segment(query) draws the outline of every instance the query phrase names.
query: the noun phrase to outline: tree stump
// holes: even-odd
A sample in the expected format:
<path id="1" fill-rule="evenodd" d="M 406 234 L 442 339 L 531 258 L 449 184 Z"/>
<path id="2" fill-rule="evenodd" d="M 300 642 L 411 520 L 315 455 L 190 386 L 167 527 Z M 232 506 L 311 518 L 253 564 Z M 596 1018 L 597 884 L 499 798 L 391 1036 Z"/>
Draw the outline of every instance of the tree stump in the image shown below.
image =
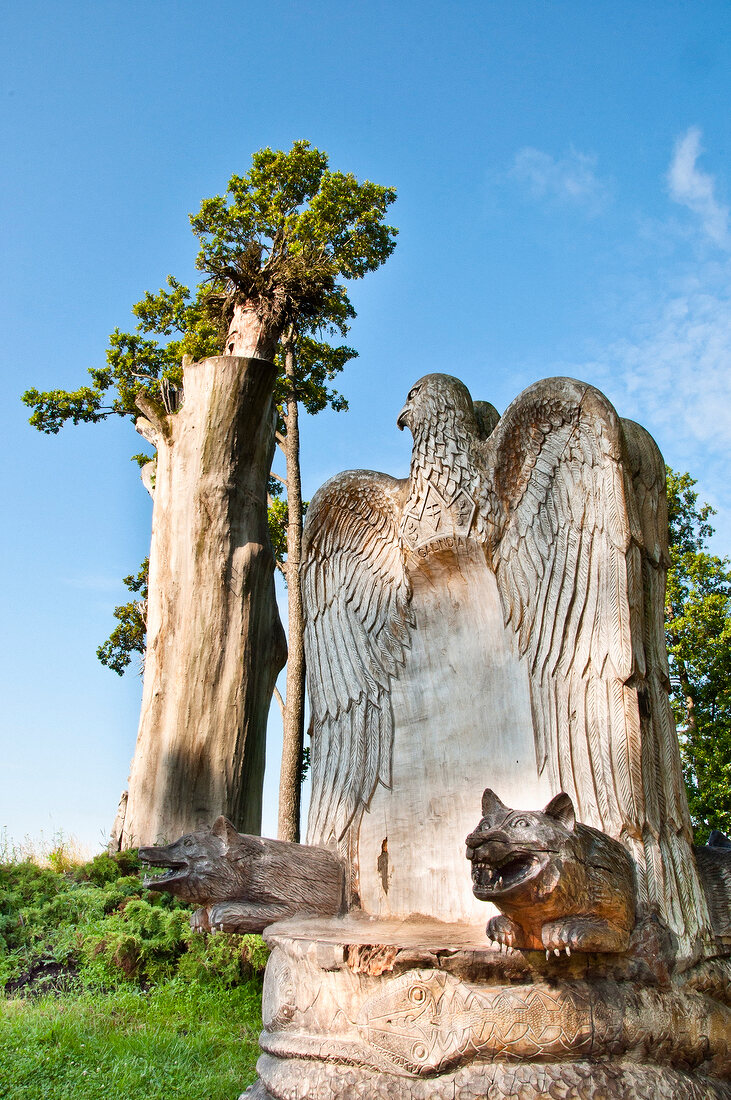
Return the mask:
<path id="1" fill-rule="evenodd" d="M 238 356 L 218 356 L 184 366 L 184 402 L 178 412 L 168 415 L 142 398 L 139 403 L 144 416 L 137 423 L 138 431 L 157 448 L 156 468 L 142 471 L 154 498 L 150 563 L 146 661 L 139 733 L 129 781 L 129 794 L 121 842 L 123 848 L 169 841 L 225 814 L 241 832 L 260 832 L 267 715 L 276 676 L 286 661 L 286 643 L 276 604 L 273 578 L 274 560 L 267 527 L 267 481 L 273 453 L 275 424 L 272 397 L 276 368 L 268 361 Z"/>

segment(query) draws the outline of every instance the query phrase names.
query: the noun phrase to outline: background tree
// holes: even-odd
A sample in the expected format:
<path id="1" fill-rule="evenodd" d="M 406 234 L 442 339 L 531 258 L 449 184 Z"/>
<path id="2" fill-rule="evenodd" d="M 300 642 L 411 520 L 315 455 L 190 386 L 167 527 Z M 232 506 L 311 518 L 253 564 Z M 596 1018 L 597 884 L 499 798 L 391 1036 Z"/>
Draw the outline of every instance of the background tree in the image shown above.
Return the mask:
<path id="1" fill-rule="evenodd" d="M 107 640 L 97 648 L 97 655 L 101 663 L 109 667 L 119 675 L 122 675 L 131 662 L 134 654 L 138 654 L 140 661 L 140 673 L 144 672 L 144 656 L 146 645 L 146 627 L 148 588 L 149 561 L 147 557 L 142 563 L 137 574 L 123 578 L 123 582 L 130 592 L 137 595 L 137 599 L 116 607 L 113 613 L 119 625 L 115 627 Z"/>
<path id="2" fill-rule="evenodd" d="M 713 827 L 731 835 L 731 562 L 708 552 L 708 540 L 714 532 L 709 520 L 715 511 L 707 504 L 699 504 L 694 480 L 687 473 L 679 474 L 667 468 L 671 563 L 666 594 L 666 628 L 671 674 L 671 699 L 679 732 L 686 785 L 697 842 L 704 842 Z"/>
<path id="3" fill-rule="evenodd" d="M 283 742 L 280 776 L 278 819 L 278 835 L 281 839 L 299 841 L 302 770 L 304 755 L 305 680 L 304 617 L 299 575 L 305 505 L 302 499 L 300 462 L 299 417 L 300 404 L 313 416 L 328 406 L 340 412 L 348 407 L 345 399 L 327 385 L 357 353 L 345 345 L 334 347 L 297 330 L 293 324 L 289 330 L 281 348 L 278 403 L 281 430 L 277 435 L 277 442 L 284 454 L 286 466 L 286 501 L 275 500 L 270 503 L 270 534 L 279 528 L 278 541 L 282 552 L 274 557 L 284 575 L 288 591 L 288 657 L 284 700 L 277 694 L 282 712 Z M 339 321 L 339 330 L 343 335 L 348 330 L 344 321 Z"/>
<path id="4" fill-rule="evenodd" d="M 289 584 L 290 638 L 280 836 L 297 836 L 304 701 L 304 662 L 298 574 L 302 520 L 299 461 L 298 404 L 312 412 L 344 401 L 326 385 L 355 353 L 347 347 L 332 347 L 322 337 L 346 332 L 354 311 L 343 280 L 359 278 L 382 263 L 394 248 L 396 230 L 383 222 L 396 191 L 329 170 L 327 156 L 300 140 L 287 153 L 265 149 L 254 154 L 249 174 L 231 177 L 226 194 L 205 200 L 190 222 L 201 247 L 195 264 L 205 277 L 194 293 L 171 275 L 161 291 L 147 294 L 132 309 L 139 321 L 135 333 L 112 333 L 105 367 L 90 370 L 91 384 L 74 391 L 27 391 L 23 400 L 34 410 L 30 423 L 45 432 L 57 432 L 64 423 L 97 422 L 111 415 L 136 416 L 136 426 L 157 452 L 141 473 L 155 500 L 149 582 L 147 655 L 140 731 L 131 774 L 126 829 L 127 842 L 150 843 L 160 834 L 179 833 L 223 811 L 243 830 L 258 831 L 263 767 L 262 696 L 271 697 L 278 645 L 270 595 L 257 583 L 268 614 L 269 673 L 255 677 L 251 668 L 241 671 L 260 643 L 247 645 L 237 607 L 253 590 L 249 547 L 258 547 L 258 569 L 265 577 L 272 544 L 260 526 L 261 468 L 268 474 L 275 434 L 286 455 L 287 557 L 282 563 Z M 218 731 L 231 700 L 257 695 L 247 737 L 234 728 Z M 252 751 L 224 767 L 224 784 L 213 789 L 211 773 L 226 764 L 226 743 L 238 746 L 248 739 Z M 238 517 L 249 508 L 259 527 L 244 537 Z M 191 611 L 211 604 L 217 607 L 204 624 Z M 146 829 L 137 828 L 138 804 L 148 804 Z M 262 362 L 276 359 L 278 367 L 265 382 Z M 256 485 L 242 463 L 242 455 L 257 467 Z M 201 693 L 218 697 L 213 710 Z M 178 599 L 181 584 L 190 588 L 185 600 Z M 258 436 L 250 420 L 258 408 Z M 176 803 L 175 815 L 164 812 L 167 803 Z"/>

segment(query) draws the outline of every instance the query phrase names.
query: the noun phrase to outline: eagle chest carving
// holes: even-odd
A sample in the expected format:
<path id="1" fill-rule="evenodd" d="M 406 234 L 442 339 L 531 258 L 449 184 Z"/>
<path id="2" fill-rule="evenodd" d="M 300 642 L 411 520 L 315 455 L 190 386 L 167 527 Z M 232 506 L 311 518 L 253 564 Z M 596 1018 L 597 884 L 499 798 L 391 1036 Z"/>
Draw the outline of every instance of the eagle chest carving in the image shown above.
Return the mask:
<path id="1" fill-rule="evenodd" d="M 668 695 L 662 616 L 667 530 L 663 459 L 641 427 L 620 419 L 606 398 L 590 386 L 567 379 L 550 379 L 531 386 L 500 417 L 488 403 L 473 402 L 462 382 L 445 375 L 428 375 L 413 386 L 397 423 L 414 435 L 410 476 L 403 480 L 364 470 L 339 474 L 318 491 L 308 511 L 303 550 L 302 581 L 312 718 L 312 790 L 308 842 L 337 845 L 348 859 L 354 901 L 376 916 L 404 916 L 416 912 L 446 920 L 484 921 L 463 866 L 464 842 L 486 784 L 499 791 L 507 805 L 540 806 L 562 789 L 571 796 L 579 820 L 624 842 L 637 862 L 641 903 L 656 908 L 679 936 L 693 937 L 707 918 L 690 859 L 690 828 Z"/>
<path id="2" fill-rule="evenodd" d="M 370 912 L 397 917 L 417 912 L 452 920 L 484 920 L 484 909 L 476 901 L 455 856 L 463 857 L 462 822 L 474 822 L 474 794 L 486 767 L 498 785 L 518 795 L 528 788 L 539 805 L 546 786 L 538 778 L 531 718 L 528 678 L 513 651 L 503 623 L 496 583 L 479 542 L 453 532 L 434 535 L 408 565 L 414 623 L 402 667 L 392 681 L 390 699 L 394 725 L 390 783 L 376 785 L 367 811 L 360 815 L 356 865 L 361 904 Z M 384 846 L 388 854 L 387 876 L 372 874 Z"/>

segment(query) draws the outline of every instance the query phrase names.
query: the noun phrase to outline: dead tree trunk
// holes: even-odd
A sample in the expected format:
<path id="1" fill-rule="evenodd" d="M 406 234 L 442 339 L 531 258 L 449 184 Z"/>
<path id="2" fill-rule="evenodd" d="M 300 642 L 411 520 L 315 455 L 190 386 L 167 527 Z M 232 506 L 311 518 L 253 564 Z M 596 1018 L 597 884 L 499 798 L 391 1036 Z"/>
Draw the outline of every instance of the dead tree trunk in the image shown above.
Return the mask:
<path id="1" fill-rule="evenodd" d="M 299 574 L 301 559 L 302 533 L 302 503 L 299 449 L 298 403 L 294 387 L 295 361 L 291 338 L 285 347 L 285 374 L 288 384 L 285 418 L 286 430 L 285 447 L 288 517 L 286 574 L 288 593 L 288 656 L 286 680 L 286 698 L 283 710 L 283 743 L 279 793 L 278 836 L 280 840 L 299 841 L 299 826 L 301 795 L 301 773 L 304 732 L 305 672 L 304 631 L 304 616 Z"/>
<path id="2" fill-rule="evenodd" d="M 275 680 L 286 659 L 286 644 L 275 601 L 272 551 L 267 530 L 267 479 L 273 452 L 275 427 L 272 400 L 275 369 L 271 362 L 229 354 L 184 367 L 184 404 L 176 414 L 166 415 L 142 399 L 138 429 L 157 448 L 147 624 L 147 647 L 141 715 L 121 843 L 123 848 L 169 841 L 225 814 L 240 832 L 257 833 L 260 829 L 267 715 Z"/>

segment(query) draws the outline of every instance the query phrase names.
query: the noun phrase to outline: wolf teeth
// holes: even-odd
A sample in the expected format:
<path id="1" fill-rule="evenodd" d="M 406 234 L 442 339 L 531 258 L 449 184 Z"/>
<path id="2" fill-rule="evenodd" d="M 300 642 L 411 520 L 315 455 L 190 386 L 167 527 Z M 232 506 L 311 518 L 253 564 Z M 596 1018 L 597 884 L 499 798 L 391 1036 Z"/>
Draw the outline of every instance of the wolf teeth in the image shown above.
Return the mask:
<path id="1" fill-rule="evenodd" d="M 503 878 L 498 872 L 497 868 L 482 866 L 479 870 L 477 877 L 480 885 L 487 887 L 494 886 L 501 887 L 503 883 Z"/>

